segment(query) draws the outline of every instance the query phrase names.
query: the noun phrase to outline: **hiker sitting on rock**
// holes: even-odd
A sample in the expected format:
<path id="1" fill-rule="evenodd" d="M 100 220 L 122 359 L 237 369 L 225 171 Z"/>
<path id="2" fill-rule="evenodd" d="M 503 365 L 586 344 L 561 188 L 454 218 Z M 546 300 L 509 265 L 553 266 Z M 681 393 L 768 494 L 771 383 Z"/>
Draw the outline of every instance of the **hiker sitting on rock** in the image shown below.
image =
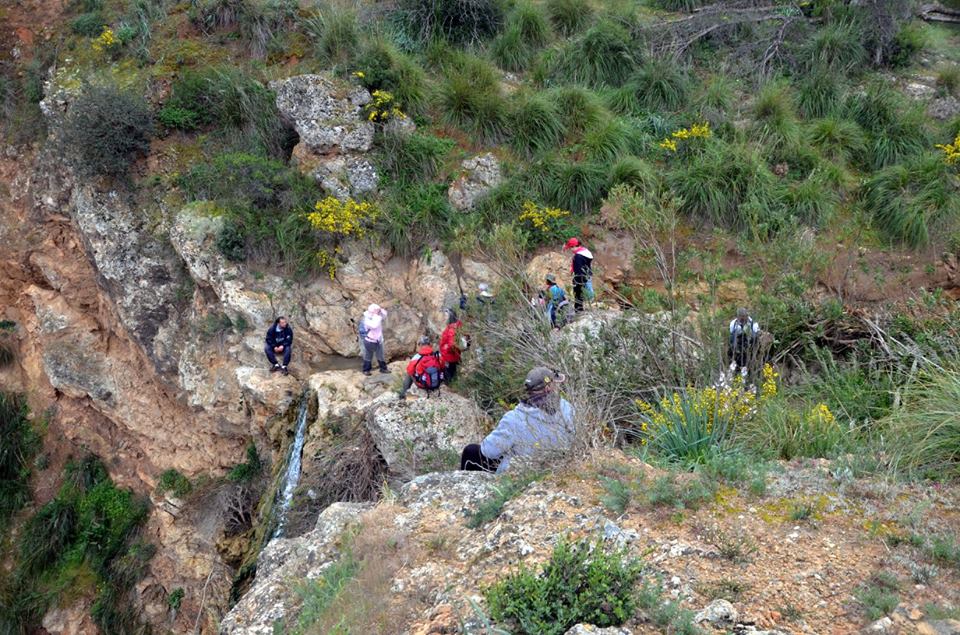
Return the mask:
<path id="1" fill-rule="evenodd" d="M 417 352 L 408 363 L 402 389 L 398 395 L 400 399 L 405 399 L 406 394 L 414 383 L 421 389 L 429 392 L 439 389 L 444 379 L 444 371 L 443 364 L 440 358 L 440 353 L 434 350 L 429 337 L 424 336 L 419 339 Z"/>
<path id="2" fill-rule="evenodd" d="M 380 373 L 386 374 L 390 372 L 385 361 L 383 340 L 383 330 L 384 322 L 387 317 L 387 311 L 376 304 L 370 304 L 360 320 L 359 329 L 359 336 L 363 354 L 363 362 L 362 371 L 364 375 L 371 376 L 372 358 L 376 355 Z"/>
<path id="3" fill-rule="evenodd" d="M 293 332 L 291 328 L 284 317 L 280 315 L 266 333 L 264 353 L 271 364 L 271 372 L 279 371 L 287 375 L 292 352 Z M 282 364 L 278 362 L 277 355 L 282 355 Z"/>
<path id="4" fill-rule="evenodd" d="M 525 381 L 526 395 L 516 407 L 503 415 L 495 429 L 479 444 L 466 445 L 461 456 L 461 470 L 494 472 L 501 473 L 507 470 L 512 459 L 545 459 L 554 454 L 561 454 L 569 451 L 573 444 L 575 435 L 574 412 L 572 405 L 560 396 L 559 385 L 565 380 L 562 374 L 545 367 L 536 367 L 527 374 Z"/>
<path id="5" fill-rule="evenodd" d="M 448 309 L 447 312 L 448 323 L 440 338 L 440 358 L 443 363 L 445 371 L 445 378 L 448 383 L 453 381 L 456 375 L 458 365 L 461 360 L 462 351 L 458 344 L 458 331 L 463 324 L 458 318 L 456 312 L 452 309 Z"/>

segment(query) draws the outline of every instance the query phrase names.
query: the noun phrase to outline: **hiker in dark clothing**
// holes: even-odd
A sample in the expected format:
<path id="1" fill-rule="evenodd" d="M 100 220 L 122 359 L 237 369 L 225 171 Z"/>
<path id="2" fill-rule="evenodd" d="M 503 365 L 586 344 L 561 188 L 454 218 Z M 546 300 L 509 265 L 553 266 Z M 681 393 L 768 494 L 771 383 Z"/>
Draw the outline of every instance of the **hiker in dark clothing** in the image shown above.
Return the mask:
<path id="1" fill-rule="evenodd" d="M 592 300 L 594 296 L 592 281 L 592 269 L 593 255 L 586 247 L 582 245 L 579 239 L 575 237 L 568 240 L 563 250 L 573 250 L 573 257 L 571 263 L 571 272 L 573 276 L 574 304 L 574 312 L 582 312 L 584 300 Z"/>
<path id="2" fill-rule="evenodd" d="M 730 362 L 730 370 L 733 375 L 739 373 L 746 376 L 750 362 L 756 354 L 760 329 L 759 324 L 753 320 L 746 308 L 740 307 L 737 311 L 736 317 L 729 324 L 729 341 L 728 358 Z"/>
<path id="3" fill-rule="evenodd" d="M 280 315 L 266 333 L 264 353 L 271 364 L 271 372 L 281 371 L 286 376 L 288 373 L 288 366 L 291 359 L 293 339 L 293 331 L 284 317 Z M 277 355 L 282 355 L 282 363 L 278 362 Z"/>
<path id="4" fill-rule="evenodd" d="M 569 303 L 563 290 L 558 284 L 555 276 L 551 273 L 546 275 L 545 280 L 545 289 L 540 292 L 540 300 L 545 306 L 545 315 L 553 327 L 558 329 L 565 325 L 568 321 Z"/>

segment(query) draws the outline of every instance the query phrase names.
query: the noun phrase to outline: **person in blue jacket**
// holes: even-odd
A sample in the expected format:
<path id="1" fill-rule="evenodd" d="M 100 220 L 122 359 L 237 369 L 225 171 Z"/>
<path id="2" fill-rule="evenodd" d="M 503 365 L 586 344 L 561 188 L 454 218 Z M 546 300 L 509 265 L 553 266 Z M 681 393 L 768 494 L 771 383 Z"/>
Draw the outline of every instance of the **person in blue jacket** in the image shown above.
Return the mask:
<path id="1" fill-rule="evenodd" d="M 554 275 L 551 273 L 546 275 L 545 280 L 546 289 L 540 293 L 546 304 L 545 312 L 551 324 L 555 328 L 560 328 L 566 323 L 567 315 L 567 308 L 569 303 L 564 291 L 559 285 Z"/>
<path id="2" fill-rule="evenodd" d="M 526 396 L 516 407 L 503 415 L 495 429 L 478 444 L 466 445 L 461 456 L 461 470 L 494 472 L 501 473 L 507 470 L 512 460 L 541 460 L 569 452 L 575 439 L 575 412 L 573 406 L 559 394 L 559 386 L 564 380 L 564 375 L 545 367 L 535 367 L 527 375 L 525 381 Z"/>
<path id="3" fill-rule="evenodd" d="M 292 352 L 293 332 L 286 319 L 280 315 L 266 333 L 264 353 L 271 364 L 271 372 L 282 372 L 282 374 L 287 375 Z M 278 355 L 282 356 L 282 363 L 278 361 Z"/>

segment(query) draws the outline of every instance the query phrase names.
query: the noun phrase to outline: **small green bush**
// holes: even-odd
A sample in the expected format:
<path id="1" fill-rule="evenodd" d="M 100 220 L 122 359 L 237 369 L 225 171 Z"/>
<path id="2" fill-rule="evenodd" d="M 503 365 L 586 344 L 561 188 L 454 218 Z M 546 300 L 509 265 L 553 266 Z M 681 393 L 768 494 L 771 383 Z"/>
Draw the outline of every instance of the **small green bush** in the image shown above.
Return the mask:
<path id="1" fill-rule="evenodd" d="M 609 181 L 609 176 L 604 166 L 596 163 L 585 161 L 581 162 L 569 161 L 561 164 L 551 180 L 546 185 L 546 194 L 549 201 L 554 206 L 577 213 L 586 213 L 594 209 L 598 209 L 603 197 L 606 193 Z"/>
<path id="2" fill-rule="evenodd" d="M 57 498 L 44 505 L 27 522 L 19 540 L 19 567 L 27 574 L 35 574 L 55 564 L 63 555 L 67 547 L 76 538 L 78 527 L 78 514 L 73 505 Z"/>
<path id="3" fill-rule="evenodd" d="M 849 95 L 845 107 L 848 116 L 864 130 L 867 136 L 867 146 L 860 159 L 861 164 L 875 171 L 901 161 L 927 149 L 930 145 L 923 112 L 914 105 L 908 104 L 903 96 L 884 83 L 876 82 L 869 86 L 864 94 Z"/>
<path id="4" fill-rule="evenodd" d="M 878 574 L 873 576 L 870 582 L 862 586 L 855 595 L 862 605 L 868 619 L 874 621 L 893 612 L 899 602 L 899 598 L 896 592 L 899 588 L 899 582 L 890 575 Z"/>
<path id="5" fill-rule="evenodd" d="M 863 27 L 853 22 L 845 21 L 837 21 L 829 24 L 818 30 L 805 47 L 805 57 L 812 65 L 819 65 L 836 74 L 845 74 L 863 66 L 867 59 L 867 52 L 860 37 Z"/>
<path id="6" fill-rule="evenodd" d="M 571 36 L 583 30 L 592 18 L 593 10 L 588 0 L 546 0 L 546 8 L 553 26 L 564 36 Z"/>
<path id="7" fill-rule="evenodd" d="M 330 4 L 324 9 L 320 11 L 305 22 L 305 30 L 315 44 L 315 50 L 319 58 L 328 63 L 345 63 L 352 59 L 359 51 L 361 39 L 358 17 L 354 10 L 335 8 Z"/>
<path id="8" fill-rule="evenodd" d="M 518 72 L 525 70 L 530 64 L 535 56 L 535 52 L 523 39 L 521 30 L 515 26 L 509 26 L 491 45 L 491 54 L 497 65 L 507 71 Z"/>
<path id="9" fill-rule="evenodd" d="M 478 43 L 496 34 L 502 29 L 504 22 L 503 4 L 496 0 L 400 0 L 397 4 L 397 14 L 408 33 L 420 42 L 427 42 L 433 39 L 442 39 L 452 44 L 463 45 Z"/>
<path id="10" fill-rule="evenodd" d="M 529 0 L 519 0 L 507 17 L 507 25 L 517 28 L 524 43 L 532 47 L 541 47 L 547 44 L 552 35 L 549 18 L 544 13 L 539 4 L 535 4 Z"/>
<path id="11" fill-rule="evenodd" d="M 94 38 L 100 36 L 106 24 L 104 17 L 99 11 L 92 11 L 78 16 L 71 21 L 70 25 L 72 32 L 83 37 Z"/>
<path id="12" fill-rule="evenodd" d="M 397 183 L 406 183 L 428 181 L 438 176 L 444 160 L 456 145 L 454 141 L 437 137 L 426 133 L 416 132 L 409 134 L 402 133 L 396 134 L 387 133 L 380 137 L 378 158 L 382 173 Z"/>
<path id="13" fill-rule="evenodd" d="M 691 82 L 684 68 L 674 60 L 658 59 L 651 59 L 646 62 L 632 78 L 632 85 L 637 97 L 637 102 L 642 109 L 655 112 L 662 111 L 677 111 L 686 107 L 690 98 L 691 88 Z"/>
<path id="14" fill-rule="evenodd" d="M 633 616 L 637 605 L 634 586 L 642 571 L 640 564 L 622 552 L 606 552 L 601 544 L 592 545 L 586 541 L 574 543 L 560 542 L 538 575 L 524 568 L 512 574 L 486 591 L 486 598 L 492 617 L 498 621 L 511 623 L 512 631 L 519 634 L 560 635 L 577 623 L 583 622 L 602 627 L 620 625 Z"/>
<path id="15" fill-rule="evenodd" d="M 478 62 L 473 62 L 451 69 L 440 87 L 439 100 L 444 119 L 449 123 L 459 127 L 477 136 L 482 143 L 494 143 L 501 139 L 508 124 L 508 106 L 501 93 L 499 85 L 491 70 Z"/>
<path id="16" fill-rule="evenodd" d="M 768 152 L 793 147 L 799 145 L 800 131 L 796 116 L 796 110 L 791 89 L 788 83 L 778 81 L 768 83 L 762 87 L 753 105 L 753 115 L 755 120 L 754 134 L 759 145 Z"/>
<path id="17" fill-rule="evenodd" d="M 585 32 L 567 45 L 552 62 L 551 76 L 567 82 L 582 84 L 590 87 L 619 86 L 626 82 L 638 61 L 638 56 L 629 33 L 622 25 L 606 18 L 599 21 Z"/>
<path id="18" fill-rule="evenodd" d="M 409 257 L 420 252 L 431 240 L 445 236 L 451 227 L 453 212 L 446 194 L 448 188 L 442 183 L 412 183 L 391 190 L 383 208 L 384 212 L 378 223 L 379 234 L 396 254 Z"/>
<path id="19" fill-rule="evenodd" d="M 890 46 L 885 52 L 885 57 L 884 61 L 887 65 L 895 68 L 904 67 L 910 64 L 915 56 L 925 47 L 927 38 L 921 26 L 913 23 L 905 23 L 900 29 Z"/>
<path id="20" fill-rule="evenodd" d="M 384 90 L 391 93 L 402 110 L 411 115 L 420 113 L 426 108 L 428 88 L 425 72 L 412 57 L 401 51 L 393 43 L 381 38 L 376 38 L 366 45 L 356 61 L 357 70 L 364 75 L 359 81 L 371 91 Z"/>
<path id="21" fill-rule="evenodd" d="M 804 403 L 795 403 L 777 399 L 768 401 L 762 405 L 758 414 L 746 422 L 737 431 L 738 438 L 759 455 L 787 460 L 797 457 L 832 458 L 848 450 L 855 440 L 853 434 L 844 423 L 822 418 L 814 415 L 815 407 Z"/>
<path id="22" fill-rule="evenodd" d="M 787 186 L 784 196 L 784 204 L 787 212 L 805 224 L 813 227 L 822 226 L 832 218 L 839 202 L 839 198 L 835 188 L 818 174 L 814 174 L 803 180 L 791 183 Z"/>
<path id="23" fill-rule="evenodd" d="M 800 114 L 809 119 L 829 116 L 838 110 L 842 104 L 843 88 L 841 77 L 837 72 L 821 67 L 817 67 L 801 77 L 796 84 L 797 92 L 797 104 Z"/>
<path id="24" fill-rule="evenodd" d="M 318 622 L 343 589 L 353 580 L 360 570 L 361 563 L 348 548 L 338 561 L 326 568 L 318 579 L 307 581 L 295 587 L 296 592 L 302 597 L 303 603 L 298 620 L 298 629 L 293 633 L 302 633 L 309 627 Z"/>
<path id="25" fill-rule="evenodd" d="M 886 419 L 885 423 L 891 437 L 897 440 L 896 466 L 898 470 L 923 477 L 947 480 L 960 477 L 960 419 L 957 415 L 960 393 L 960 372 L 952 368 L 924 377 L 906 390 L 903 405 Z"/>
<path id="26" fill-rule="evenodd" d="M 830 117 L 813 121 L 806 130 L 810 143 L 827 158 L 845 163 L 857 156 L 861 156 L 866 148 L 866 139 L 863 131 L 855 122 L 844 119 Z"/>
<path id="27" fill-rule="evenodd" d="M 632 496 L 632 492 L 629 485 L 618 479 L 614 478 L 602 477 L 601 483 L 606 493 L 601 497 L 601 501 L 607 509 L 619 515 L 624 513 L 630 502 Z"/>
<path id="28" fill-rule="evenodd" d="M 892 242 L 917 247 L 929 244 L 931 230 L 954 222 L 960 212 L 960 204 L 957 199 L 957 189 L 956 176 L 938 155 L 926 154 L 901 164 L 892 165 L 873 174 L 863 185 L 861 196 L 865 209 L 870 213 L 877 228 Z"/>
<path id="29" fill-rule="evenodd" d="M 511 129 L 510 139 L 513 146 L 518 152 L 527 156 L 532 156 L 554 148 L 561 142 L 565 133 L 560 115 L 553 103 L 544 96 L 528 94 L 523 94 L 516 97 L 512 105 L 510 117 Z"/>
<path id="30" fill-rule="evenodd" d="M 148 152 L 153 131 L 153 117 L 147 104 L 140 96 L 130 92 L 123 92 L 113 85 L 87 85 L 70 108 L 66 117 L 63 130 L 64 140 L 71 151 L 76 169 L 86 176 L 106 176 L 121 177 L 127 174 L 133 161 Z"/>
<path id="31" fill-rule="evenodd" d="M 190 493 L 192 489 L 192 485 L 187 477 L 174 468 L 170 468 L 161 473 L 157 487 L 158 491 L 162 493 L 171 492 L 178 498 L 182 498 Z"/>
<path id="32" fill-rule="evenodd" d="M 217 234 L 216 241 L 216 247 L 219 253 L 232 262 L 243 262 L 247 256 L 247 252 L 246 248 L 247 238 L 244 226 L 240 223 L 233 219 L 225 219 L 222 226 Z"/>
<path id="33" fill-rule="evenodd" d="M 4 392 L 0 392 L 0 536 L 5 529 L 7 521 L 30 500 L 29 480 L 31 471 L 30 466 L 40 447 L 40 440 L 27 418 L 28 412 L 25 400 L 19 395 Z"/>
<path id="34" fill-rule="evenodd" d="M 621 119 L 612 117 L 603 122 L 592 126 L 584 133 L 579 147 L 583 149 L 590 160 L 600 163 L 611 163 L 628 152 L 631 144 L 631 136 L 634 131 Z"/>
<path id="35" fill-rule="evenodd" d="M 252 442 L 246 447 L 246 461 L 234 466 L 227 475 L 227 479 L 232 482 L 238 482 L 242 483 L 249 482 L 260 475 L 263 466 L 256 447 Z"/>
<path id="36" fill-rule="evenodd" d="M 581 133 L 605 120 L 607 112 L 602 102 L 595 93 L 585 88 L 574 86 L 566 86 L 554 90 L 548 93 L 556 107 L 564 127 L 571 133 L 576 134 Z"/>
<path id="37" fill-rule="evenodd" d="M 936 81 L 938 88 L 942 91 L 947 94 L 956 96 L 960 90 L 960 66 L 952 64 L 941 67 L 938 71 Z"/>
<path id="38" fill-rule="evenodd" d="M 177 587 L 168 595 L 167 603 L 170 609 L 174 611 L 179 611 L 182 601 L 185 596 L 185 590 L 181 587 Z"/>

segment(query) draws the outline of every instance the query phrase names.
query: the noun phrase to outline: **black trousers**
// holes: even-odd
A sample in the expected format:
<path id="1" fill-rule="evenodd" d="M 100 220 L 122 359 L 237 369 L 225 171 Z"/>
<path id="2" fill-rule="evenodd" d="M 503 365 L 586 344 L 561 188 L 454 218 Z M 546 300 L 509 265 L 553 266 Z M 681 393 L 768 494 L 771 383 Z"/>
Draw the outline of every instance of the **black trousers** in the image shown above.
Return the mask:
<path id="1" fill-rule="evenodd" d="M 276 354 L 268 343 L 264 349 L 265 354 L 269 362 L 274 366 L 278 365 Z M 283 351 L 282 366 L 288 366 L 290 362 L 292 351 L 292 346 L 286 346 Z"/>
<path id="2" fill-rule="evenodd" d="M 453 382 L 455 378 L 457 373 L 457 369 L 459 362 L 447 362 L 445 370 L 445 380 L 448 385 Z"/>
<path id="3" fill-rule="evenodd" d="M 491 459 L 484 456 L 481 451 L 479 444 L 469 444 L 463 450 L 460 463 L 460 469 L 467 471 L 476 471 L 495 472 L 500 463 L 500 459 Z"/>
<path id="4" fill-rule="evenodd" d="M 579 312 L 583 311 L 584 305 L 584 299 L 586 284 L 588 280 L 586 277 L 574 276 L 573 279 L 574 303 L 574 308 L 575 312 Z"/>

